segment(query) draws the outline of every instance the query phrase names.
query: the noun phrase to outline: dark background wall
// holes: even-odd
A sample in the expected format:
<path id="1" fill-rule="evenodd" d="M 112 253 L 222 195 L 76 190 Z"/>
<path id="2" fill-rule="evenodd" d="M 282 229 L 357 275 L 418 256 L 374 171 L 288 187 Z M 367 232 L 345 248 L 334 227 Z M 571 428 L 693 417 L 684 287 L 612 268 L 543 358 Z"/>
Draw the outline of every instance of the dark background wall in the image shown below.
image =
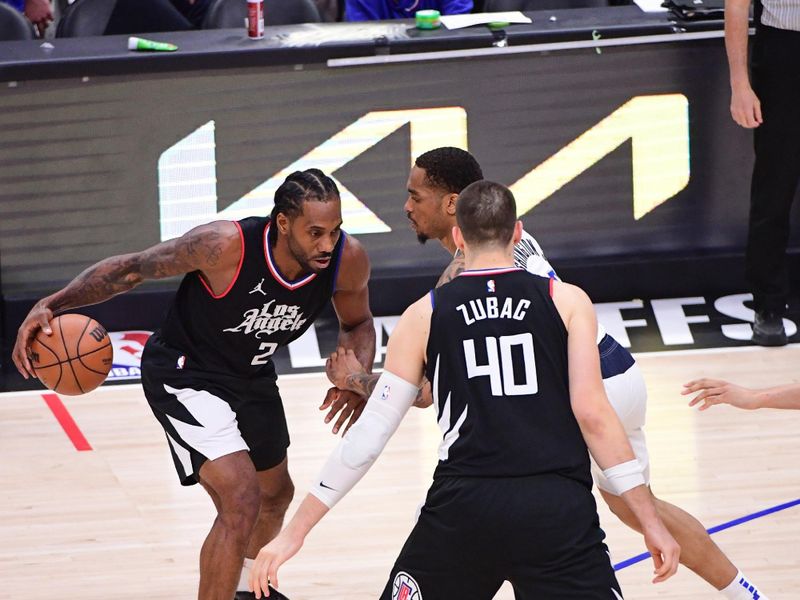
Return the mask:
<path id="1" fill-rule="evenodd" d="M 527 229 L 537 237 L 563 278 L 584 285 L 596 300 L 742 291 L 741 261 L 746 230 L 752 137 L 730 120 L 726 59 L 721 39 L 690 42 L 543 53 L 339 69 L 317 66 L 247 69 L 21 82 L 0 92 L 0 280 L 2 284 L 4 358 L 22 317 L 35 299 L 60 287 L 86 266 L 106 256 L 143 248 L 160 241 L 158 162 L 164 151 L 213 120 L 217 211 L 221 211 L 368 112 L 463 107 L 467 117 L 468 147 L 483 165 L 486 177 L 511 185 L 634 97 L 680 93 L 688 102 L 687 122 L 674 122 L 676 134 L 688 126 L 690 142 L 688 185 L 640 219 L 633 218 L 632 143 L 628 140 L 522 217 Z M 396 314 L 430 285 L 449 258 L 440 247 L 420 247 L 409 229 L 402 207 L 411 152 L 410 129 L 406 124 L 334 172 L 334 176 L 390 228 L 391 232 L 359 234 L 373 261 L 372 297 L 375 314 Z M 155 328 L 174 281 L 145 285 L 136 296 L 120 298 L 94 311 L 110 329 Z M 268 201 L 252 210 L 266 213 Z"/>

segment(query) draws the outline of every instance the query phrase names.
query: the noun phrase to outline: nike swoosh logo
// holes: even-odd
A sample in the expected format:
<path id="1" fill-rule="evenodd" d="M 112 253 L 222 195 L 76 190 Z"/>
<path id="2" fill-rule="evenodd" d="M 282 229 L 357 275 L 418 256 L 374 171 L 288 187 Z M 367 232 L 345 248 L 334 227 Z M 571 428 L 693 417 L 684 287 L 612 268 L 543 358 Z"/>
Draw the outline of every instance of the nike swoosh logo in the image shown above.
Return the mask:
<path id="1" fill-rule="evenodd" d="M 319 486 L 333 491 L 337 491 L 336 489 L 324 484 L 324 482 L 320 481 Z"/>

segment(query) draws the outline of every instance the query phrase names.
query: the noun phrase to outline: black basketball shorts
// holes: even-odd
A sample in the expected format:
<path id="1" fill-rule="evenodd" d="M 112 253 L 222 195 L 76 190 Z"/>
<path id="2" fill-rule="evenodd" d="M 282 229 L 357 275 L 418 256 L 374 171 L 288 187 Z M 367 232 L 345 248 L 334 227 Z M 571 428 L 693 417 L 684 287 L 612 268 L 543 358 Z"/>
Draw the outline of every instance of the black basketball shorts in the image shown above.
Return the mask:
<path id="1" fill-rule="evenodd" d="M 199 368 L 179 351 L 164 344 L 156 333 L 147 341 L 142 358 L 142 382 L 145 395 L 154 415 L 164 429 L 178 475 L 183 485 L 197 484 L 197 475 L 203 463 L 241 450 L 248 451 L 257 471 L 262 471 L 278 465 L 284 460 L 289 443 L 289 437 L 285 414 L 275 378 L 269 377 L 248 379 L 207 372 Z"/>
<path id="2" fill-rule="evenodd" d="M 380 600 L 491 600 L 504 581 L 512 583 L 516 600 L 620 600 L 622 596 L 603 540 L 606 534 L 600 529 L 594 498 L 585 485 L 557 474 L 512 478 L 465 478 L 449 477 L 436 479 L 430 489 L 416 525 L 409 536 L 392 570 Z"/>

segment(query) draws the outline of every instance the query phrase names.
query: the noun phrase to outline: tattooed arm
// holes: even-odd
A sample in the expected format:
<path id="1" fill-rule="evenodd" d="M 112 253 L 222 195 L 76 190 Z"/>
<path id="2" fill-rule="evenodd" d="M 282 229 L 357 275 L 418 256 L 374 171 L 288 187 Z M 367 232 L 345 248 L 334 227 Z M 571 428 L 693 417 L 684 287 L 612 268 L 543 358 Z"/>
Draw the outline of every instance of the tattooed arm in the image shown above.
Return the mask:
<path id="1" fill-rule="evenodd" d="M 241 246 L 238 228 L 233 222 L 219 221 L 195 228 L 180 237 L 154 246 L 140 252 L 110 257 L 90 266 L 62 289 L 38 301 L 31 310 L 19 329 L 12 357 L 17 368 L 26 379 L 34 373 L 28 357 L 28 347 L 41 328 L 47 336 L 52 334 L 49 323 L 55 313 L 102 302 L 131 289 L 148 279 L 160 279 L 195 271 L 199 271 L 213 290 L 223 290 L 232 279 L 241 256 Z"/>
<path id="2" fill-rule="evenodd" d="M 375 333 L 372 316 L 369 305 L 368 283 L 370 268 L 368 257 L 360 243 L 354 237 L 346 237 L 336 283 L 336 290 L 332 300 L 339 322 L 338 346 L 349 350 L 359 371 L 364 372 L 371 371 L 375 353 Z M 319 409 L 329 411 L 324 421 L 329 424 L 338 414 L 331 431 L 336 434 L 348 419 L 344 432 L 359 418 L 366 404 L 367 396 L 344 388 L 330 388 Z"/>

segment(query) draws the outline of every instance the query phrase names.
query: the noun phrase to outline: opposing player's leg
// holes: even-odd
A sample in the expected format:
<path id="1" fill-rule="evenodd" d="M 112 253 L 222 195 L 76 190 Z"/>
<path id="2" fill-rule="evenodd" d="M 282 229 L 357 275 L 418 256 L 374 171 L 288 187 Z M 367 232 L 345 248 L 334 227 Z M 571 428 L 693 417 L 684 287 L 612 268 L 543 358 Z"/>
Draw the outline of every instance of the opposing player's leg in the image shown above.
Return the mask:
<path id="1" fill-rule="evenodd" d="M 729 600 L 767 599 L 736 567 L 713 541 L 702 524 L 694 517 L 680 508 L 654 496 L 656 507 L 665 525 L 681 547 L 680 562 L 722 593 Z M 642 466 L 646 484 L 650 485 L 650 473 L 649 458 L 644 431 L 647 399 L 646 385 L 640 370 L 628 352 L 607 335 L 600 346 L 604 383 L 608 398 L 621 420 L 638 461 Z M 600 468 L 592 461 L 592 474 L 595 482 L 610 510 L 626 525 L 641 533 L 641 526 L 622 499 L 614 495 Z"/>
<path id="2" fill-rule="evenodd" d="M 653 496 L 660 518 L 681 547 L 680 562 L 720 591 L 730 588 L 730 594 L 725 592 L 726 597 L 737 599 L 767 598 L 756 589 L 750 590 L 751 585 L 745 586 L 737 585 L 739 579 L 744 577 L 711 538 L 704 527 L 695 517 L 678 507 Z M 639 522 L 627 507 L 622 499 L 602 489 L 601 494 L 611 510 L 621 521 L 636 531 L 642 532 Z"/>

